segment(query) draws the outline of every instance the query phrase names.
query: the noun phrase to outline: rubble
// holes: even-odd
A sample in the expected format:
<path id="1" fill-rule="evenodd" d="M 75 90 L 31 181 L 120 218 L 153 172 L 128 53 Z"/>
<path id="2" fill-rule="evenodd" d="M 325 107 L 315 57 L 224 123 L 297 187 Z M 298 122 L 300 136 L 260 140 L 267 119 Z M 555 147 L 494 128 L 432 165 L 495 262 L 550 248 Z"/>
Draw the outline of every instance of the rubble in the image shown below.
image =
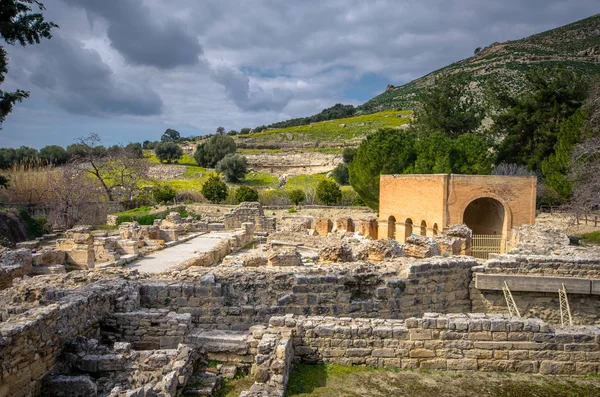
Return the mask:
<path id="1" fill-rule="evenodd" d="M 440 249 L 436 242 L 433 238 L 422 236 L 416 236 L 414 235 L 407 238 L 405 243 L 402 248 L 404 255 L 411 257 L 418 258 L 427 258 L 439 255 L 441 254 Z"/>

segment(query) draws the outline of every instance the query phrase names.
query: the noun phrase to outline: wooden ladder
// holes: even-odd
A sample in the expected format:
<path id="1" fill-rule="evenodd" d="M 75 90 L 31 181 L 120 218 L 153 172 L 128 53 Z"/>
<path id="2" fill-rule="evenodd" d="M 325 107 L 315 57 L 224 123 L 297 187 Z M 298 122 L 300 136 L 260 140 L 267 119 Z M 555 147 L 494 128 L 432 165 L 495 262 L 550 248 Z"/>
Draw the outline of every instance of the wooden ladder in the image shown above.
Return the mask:
<path id="1" fill-rule="evenodd" d="M 504 281 L 504 286 L 502 287 L 504 295 L 507 305 L 510 317 L 517 316 L 517 317 L 521 317 L 519 310 L 515 302 L 511 292 L 508 286 L 506 281 Z"/>
<path id="2" fill-rule="evenodd" d="M 568 326 L 572 326 L 572 318 L 569 304 L 565 285 L 563 282 L 562 288 L 558 290 L 559 298 L 560 314 L 562 327 L 563 325 L 564 327 L 566 322 Z M 568 324 L 567 322 L 568 319 Z"/>

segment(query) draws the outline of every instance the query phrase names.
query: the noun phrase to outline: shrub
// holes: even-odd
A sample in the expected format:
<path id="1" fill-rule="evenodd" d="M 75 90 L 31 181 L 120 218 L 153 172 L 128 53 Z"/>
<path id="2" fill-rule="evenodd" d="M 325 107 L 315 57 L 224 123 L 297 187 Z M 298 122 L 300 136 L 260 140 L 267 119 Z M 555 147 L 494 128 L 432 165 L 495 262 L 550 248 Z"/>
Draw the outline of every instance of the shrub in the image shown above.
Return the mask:
<path id="1" fill-rule="evenodd" d="M 230 136 L 224 135 L 213 135 L 208 141 L 197 146 L 194 157 L 198 165 L 204 167 L 213 167 L 228 154 L 236 153 L 237 147 L 234 140 Z"/>
<path id="2" fill-rule="evenodd" d="M 213 174 L 209 176 L 208 180 L 202 185 L 201 191 L 205 198 L 213 203 L 223 202 L 228 196 L 228 189 L 226 183 L 220 180 L 218 176 Z"/>
<path id="3" fill-rule="evenodd" d="M 50 145 L 42 148 L 39 152 L 39 157 L 48 164 L 63 164 L 67 162 L 69 158 L 69 156 L 66 150 L 60 146 L 56 145 Z"/>
<path id="4" fill-rule="evenodd" d="M 287 192 L 279 189 L 267 189 L 259 191 L 259 202 L 263 205 L 289 205 L 290 201 L 288 198 Z"/>
<path id="5" fill-rule="evenodd" d="M 345 148 L 343 151 L 343 155 L 342 153 L 344 163 L 349 164 L 352 162 L 357 152 L 357 149 L 355 148 Z"/>
<path id="6" fill-rule="evenodd" d="M 155 202 L 161 204 L 165 204 L 173 201 L 176 197 L 176 191 L 170 186 L 166 185 L 162 185 L 156 187 L 153 191 L 153 195 Z"/>
<path id="7" fill-rule="evenodd" d="M 288 195 L 289 200 L 295 205 L 298 205 L 306 200 L 306 196 L 305 192 L 301 189 L 294 189 L 289 192 Z"/>
<path id="8" fill-rule="evenodd" d="M 253 188 L 246 186 L 240 186 L 235 192 L 235 198 L 238 203 L 245 202 L 259 202 L 259 195 L 257 190 Z"/>
<path id="9" fill-rule="evenodd" d="M 154 150 L 157 157 L 161 162 L 166 161 L 167 163 L 171 163 L 171 161 L 177 160 L 183 156 L 183 150 L 176 143 L 170 142 L 165 142 L 163 143 L 159 143 L 156 145 Z"/>
<path id="10" fill-rule="evenodd" d="M 322 180 L 317 186 L 316 195 L 317 199 L 327 205 L 331 205 L 339 203 L 341 201 L 342 195 L 340 187 L 333 181 L 329 180 Z"/>
<path id="11" fill-rule="evenodd" d="M 348 165 L 345 163 L 341 163 L 332 171 L 332 175 L 336 182 L 340 185 L 348 185 L 349 183 L 349 176 Z"/>
<path id="12" fill-rule="evenodd" d="M 227 181 L 232 182 L 236 182 L 244 178 L 247 173 L 247 162 L 246 158 L 238 154 L 229 154 L 226 156 L 216 164 L 216 170 L 221 173 L 223 173 Z"/>

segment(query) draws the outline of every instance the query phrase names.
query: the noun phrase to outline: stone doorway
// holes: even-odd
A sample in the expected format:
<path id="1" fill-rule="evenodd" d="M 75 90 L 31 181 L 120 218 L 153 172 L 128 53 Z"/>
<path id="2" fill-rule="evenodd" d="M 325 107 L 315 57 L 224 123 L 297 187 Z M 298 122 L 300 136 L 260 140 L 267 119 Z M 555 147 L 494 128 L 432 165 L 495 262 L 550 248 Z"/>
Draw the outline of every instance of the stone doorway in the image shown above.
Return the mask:
<path id="1" fill-rule="evenodd" d="M 496 199 L 487 197 L 477 199 L 471 202 L 466 208 L 463 215 L 463 221 L 472 231 L 474 235 L 493 235 L 502 236 L 503 234 L 505 219 L 505 210 L 503 205 Z"/>

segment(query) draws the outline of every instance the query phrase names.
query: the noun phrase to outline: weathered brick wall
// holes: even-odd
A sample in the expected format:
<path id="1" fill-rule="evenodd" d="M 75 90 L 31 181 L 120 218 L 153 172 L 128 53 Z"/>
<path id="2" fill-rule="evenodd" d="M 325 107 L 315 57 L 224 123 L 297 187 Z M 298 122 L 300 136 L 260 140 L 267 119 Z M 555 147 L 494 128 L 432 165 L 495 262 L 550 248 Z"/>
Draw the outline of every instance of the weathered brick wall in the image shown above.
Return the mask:
<path id="1" fill-rule="evenodd" d="M 164 309 L 156 309 L 148 310 L 142 309 L 137 311 L 122 313 L 114 313 L 106 317 L 101 324 L 102 337 L 112 342 L 130 342 L 135 350 L 172 349 L 177 348 L 178 344 L 184 342 L 184 338 L 188 331 L 191 325 L 191 318 L 190 314 L 180 314 Z"/>
<path id="2" fill-rule="evenodd" d="M 454 314 L 443 315 L 431 313 L 421 318 L 411 318 L 404 320 L 362 319 L 292 316 L 270 318 L 271 333 L 280 330 L 291 330 L 295 360 L 307 362 L 326 362 L 347 365 L 364 364 L 376 367 L 433 369 L 440 370 L 470 370 L 554 374 L 597 374 L 600 366 L 600 328 L 595 326 L 560 328 L 553 328 L 538 319 L 511 319 L 498 315 L 470 314 Z"/>
<path id="3" fill-rule="evenodd" d="M 433 262 L 386 268 L 381 271 L 371 270 L 365 266 L 346 266 L 344 271 L 318 273 L 309 268 L 289 267 L 281 269 L 209 269 L 198 283 L 170 281 L 143 281 L 140 292 L 142 307 L 155 308 L 165 308 L 181 313 L 191 313 L 193 324 L 208 328 L 244 330 L 255 324 L 266 323 L 270 316 L 283 314 L 326 315 L 383 318 L 403 318 L 419 315 L 429 311 L 444 311 L 470 312 L 469 288 L 471 267 L 477 264 L 474 260 L 463 258 L 459 260 L 447 259 Z"/>
<path id="4" fill-rule="evenodd" d="M 72 292 L 55 303 L 35 308 L 19 315 L 12 316 L 9 321 L 0 323 L 0 397 L 14 397 L 35 395 L 39 392 L 41 378 L 52 368 L 62 349 L 64 342 L 78 335 L 90 334 L 98 330 L 99 323 L 109 313 L 129 308 L 130 297 L 135 297 L 135 293 L 129 290 L 128 282 L 120 280 L 96 283 L 93 287 L 84 288 Z"/>

